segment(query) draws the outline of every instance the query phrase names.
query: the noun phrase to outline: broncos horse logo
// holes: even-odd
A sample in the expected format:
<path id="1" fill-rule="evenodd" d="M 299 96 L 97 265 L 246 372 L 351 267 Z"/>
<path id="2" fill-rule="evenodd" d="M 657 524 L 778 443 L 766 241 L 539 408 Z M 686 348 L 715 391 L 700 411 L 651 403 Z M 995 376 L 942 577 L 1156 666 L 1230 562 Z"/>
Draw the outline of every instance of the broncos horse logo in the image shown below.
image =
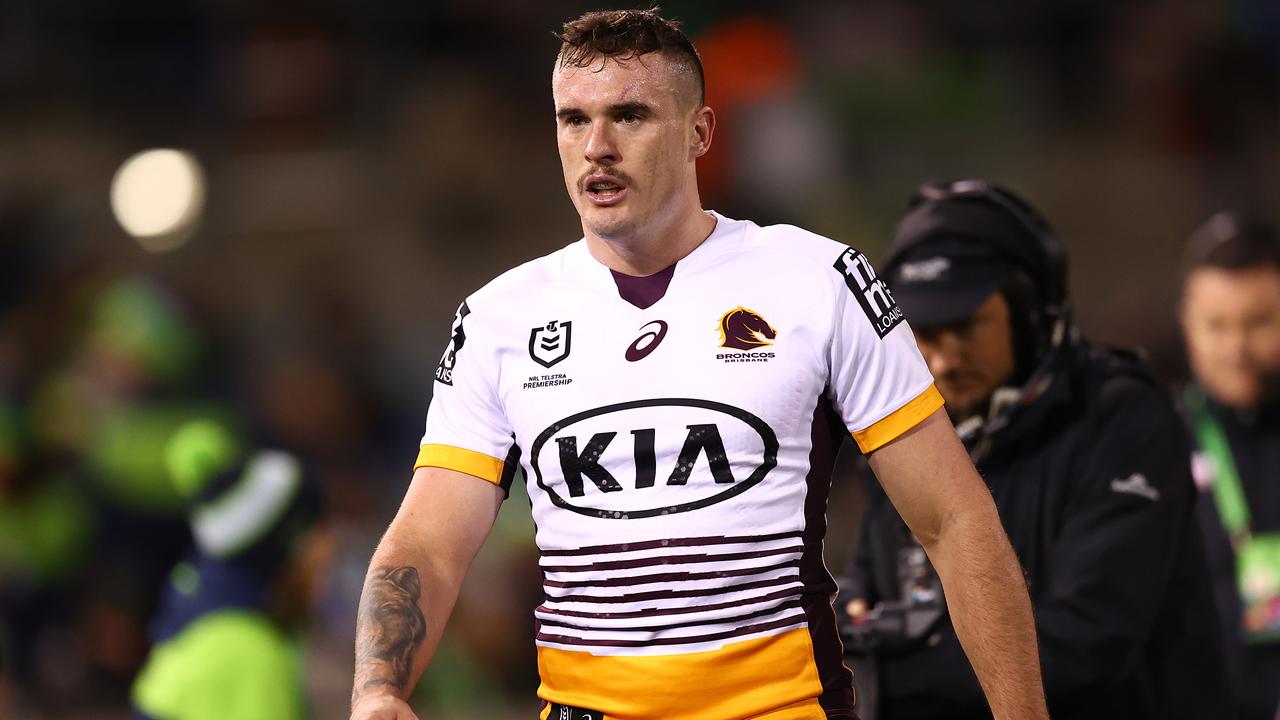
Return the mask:
<path id="1" fill-rule="evenodd" d="M 720 330 L 722 337 L 721 347 L 743 350 L 749 350 L 773 344 L 770 341 L 776 338 L 776 332 L 761 315 L 743 307 L 738 307 L 725 313 L 720 320 Z"/>

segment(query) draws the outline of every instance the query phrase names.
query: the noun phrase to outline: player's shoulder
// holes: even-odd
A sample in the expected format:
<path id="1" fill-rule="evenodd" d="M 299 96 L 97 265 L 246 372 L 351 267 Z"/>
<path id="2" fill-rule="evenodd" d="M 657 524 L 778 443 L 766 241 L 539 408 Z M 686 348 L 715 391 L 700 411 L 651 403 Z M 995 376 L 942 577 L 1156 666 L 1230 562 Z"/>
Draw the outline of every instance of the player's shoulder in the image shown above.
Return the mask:
<path id="1" fill-rule="evenodd" d="M 531 292 L 544 290 L 550 285 L 565 278 L 568 256 L 581 245 L 581 240 L 547 254 L 522 263 L 503 272 L 469 295 L 465 300 L 473 312 L 487 306 L 504 306 L 514 301 L 528 302 Z"/>
<path id="2" fill-rule="evenodd" d="M 772 264 L 781 263 L 806 273 L 818 273 L 829 280 L 839 278 L 854 259 L 863 257 L 860 251 L 849 244 L 791 224 L 758 225 L 751 222 L 744 241 L 744 249 L 750 249 Z"/>
<path id="3" fill-rule="evenodd" d="M 759 225 L 752 223 L 755 230 L 749 242 L 752 247 L 766 251 L 805 258 L 830 265 L 849 246 L 839 241 L 795 225 L 787 224 Z"/>

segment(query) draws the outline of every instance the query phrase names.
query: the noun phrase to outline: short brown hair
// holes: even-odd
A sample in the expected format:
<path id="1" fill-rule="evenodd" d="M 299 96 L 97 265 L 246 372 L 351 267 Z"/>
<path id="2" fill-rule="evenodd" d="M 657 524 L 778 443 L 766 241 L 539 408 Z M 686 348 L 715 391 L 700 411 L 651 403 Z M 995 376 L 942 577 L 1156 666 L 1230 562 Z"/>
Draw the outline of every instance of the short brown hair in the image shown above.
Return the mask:
<path id="1" fill-rule="evenodd" d="M 697 81 L 699 104 L 705 104 L 705 78 L 699 55 L 678 21 L 661 18 L 659 7 L 655 6 L 645 10 L 632 9 L 588 12 L 576 19 L 565 23 L 561 32 L 556 35 L 562 42 L 558 57 L 559 67 L 586 67 L 598 58 L 611 58 L 622 61 L 658 51 L 690 67 Z"/>
<path id="2" fill-rule="evenodd" d="M 1186 273 L 1205 267 L 1234 271 L 1264 268 L 1280 271 L 1280 236 L 1274 227 L 1257 219 L 1229 212 L 1221 212 L 1214 215 L 1192 233 L 1187 244 L 1184 260 Z"/>

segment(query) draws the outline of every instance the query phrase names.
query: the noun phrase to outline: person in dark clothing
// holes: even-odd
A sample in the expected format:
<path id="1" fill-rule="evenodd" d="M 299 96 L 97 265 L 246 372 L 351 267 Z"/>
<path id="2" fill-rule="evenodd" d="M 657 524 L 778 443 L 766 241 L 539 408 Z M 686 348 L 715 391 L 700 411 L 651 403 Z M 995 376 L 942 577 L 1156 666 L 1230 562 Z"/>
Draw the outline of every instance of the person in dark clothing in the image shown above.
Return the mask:
<path id="1" fill-rule="evenodd" d="M 1227 641 L 1229 666 L 1244 720 L 1272 720 L 1280 705 L 1280 239 L 1275 228 L 1232 214 L 1220 212 L 1198 229 L 1189 240 L 1180 319 L 1195 379 L 1183 394 L 1184 408 L 1198 444 L 1191 465 L 1201 495 L 1197 513 L 1204 533 L 1221 628 Z"/>
<path id="2" fill-rule="evenodd" d="M 1194 485 L 1181 451 L 1189 448 L 1188 436 L 1171 399 L 1134 354 L 1094 347 L 1071 324 L 1063 249 L 1053 230 L 1034 209 L 1008 191 L 981 180 L 923 185 L 901 221 L 884 265 L 890 287 L 905 311 L 959 433 L 992 491 L 1002 522 L 1023 565 L 1035 611 L 1043 675 L 1051 716 L 1056 719 L 1231 718 L 1218 629 L 1211 621 L 1214 600 L 1201 580 L 1206 570 L 1202 539 L 1193 514 Z M 975 677 L 961 651 L 927 558 L 874 482 L 871 503 L 843 593 L 853 647 L 874 659 L 876 720 L 991 717 Z"/>

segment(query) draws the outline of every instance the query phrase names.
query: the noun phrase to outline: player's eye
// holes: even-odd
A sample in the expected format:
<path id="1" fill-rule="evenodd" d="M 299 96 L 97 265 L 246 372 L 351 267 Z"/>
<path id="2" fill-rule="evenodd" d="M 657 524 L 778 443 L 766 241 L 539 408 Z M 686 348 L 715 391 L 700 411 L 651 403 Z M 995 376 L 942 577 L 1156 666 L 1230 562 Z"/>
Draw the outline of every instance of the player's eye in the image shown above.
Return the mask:
<path id="1" fill-rule="evenodd" d="M 568 127 L 579 127 L 585 125 L 587 121 L 585 117 L 578 115 L 573 115 L 562 118 L 562 123 Z"/>
<path id="2" fill-rule="evenodd" d="M 620 114 L 619 119 L 621 123 L 628 124 L 636 124 L 641 120 L 641 116 L 639 114 L 631 112 Z"/>

